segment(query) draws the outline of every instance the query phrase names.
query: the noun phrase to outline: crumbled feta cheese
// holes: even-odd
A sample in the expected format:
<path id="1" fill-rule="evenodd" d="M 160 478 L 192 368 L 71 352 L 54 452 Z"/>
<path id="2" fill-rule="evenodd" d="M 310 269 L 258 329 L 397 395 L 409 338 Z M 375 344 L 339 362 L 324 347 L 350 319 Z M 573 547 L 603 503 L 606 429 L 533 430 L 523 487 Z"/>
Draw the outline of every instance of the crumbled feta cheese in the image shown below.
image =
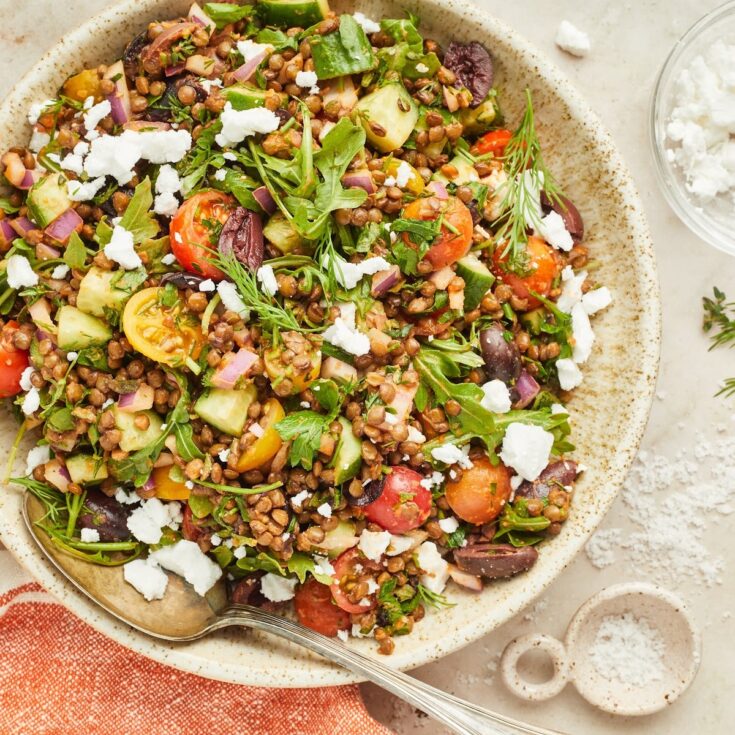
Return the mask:
<path id="1" fill-rule="evenodd" d="M 248 431 L 258 438 L 263 436 L 265 432 L 264 428 L 257 422 L 253 422 L 248 428 Z"/>
<path id="2" fill-rule="evenodd" d="M 387 531 L 374 532 L 367 530 L 363 530 L 359 540 L 357 548 L 369 559 L 373 561 L 379 561 L 391 542 L 391 534 Z"/>
<path id="3" fill-rule="evenodd" d="M 305 501 L 310 495 L 309 491 L 303 490 L 291 498 L 291 503 L 295 508 L 299 508 L 303 507 Z"/>
<path id="4" fill-rule="evenodd" d="M 150 556 L 146 559 L 136 559 L 123 565 L 124 580 L 130 584 L 149 601 L 163 599 L 168 583 L 168 576 Z"/>
<path id="5" fill-rule="evenodd" d="M 101 121 L 111 113 L 111 103 L 107 100 L 103 100 L 103 101 L 89 108 L 83 117 L 83 122 L 84 126 L 87 131 L 93 131 Z"/>
<path id="6" fill-rule="evenodd" d="M 207 95 L 211 94 L 213 87 L 224 87 L 224 82 L 220 79 L 213 79 L 199 78 L 198 83 L 205 91 Z"/>
<path id="7" fill-rule="evenodd" d="M 200 282 L 198 291 L 203 292 L 211 292 L 215 291 L 216 287 L 214 281 L 211 279 L 207 279 Z"/>
<path id="8" fill-rule="evenodd" d="M 520 475 L 515 475 L 510 478 L 510 485 L 513 492 L 514 492 L 520 487 L 524 480 Z"/>
<path id="9" fill-rule="evenodd" d="M 161 263 L 165 265 L 172 265 L 177 262 L 176 256 L 172 253 L 166 253 L 161 259 Z"/>
<path id="10" fill-rule="evenodd" d="M 588 54 L 591 48 L 590 40 L 588 35 L 566 20 L 562 20 L 557 30 L 555 41 L 556 45 L 561 49 L 572 55 L 579 57 L 583 57 Z"/>
<path id="11" fill-rule="evenodd" d="M 38 122 L 39 117 L 43 114 L 44 110 L 56 104 L 56 100 L 52 99 L 48 99 L 41 102 L 32 104 L 29 109 L 27 117 L 29 123 L 33 126 Z"/>
<path id="12" fill-rule="evenodd" d="M 360 25 L 367 35 L 381 31 L 379 23 L 367 17 L 362 12 L 354 12 L 353 17 L 359 26 Z"/>
<path id="13" fill-rule="evenodd" d="M 350 263 L 341 258 L 337 258 L 333 265 L 337 281 L 344 287 L 349 290 L 355 288 L 365 275 L 372 275 L 381 271 L 387 270 L 392 266 L 382 257 L 372 257 L 364 260 L 359 263 Z M 325 258 L 321 265 L 326 268 L 330 265 L 329 261 Z"/>
<path id="14" fill-rule="evenodd" d="M 268 265 L 264 265 L 259 267 L 256 273 L 257 279 L 260 283 L 264 293 L 270 296 L 274 296 L 278 291 L 278 284 L 272 266 Z"/>
<path id="15" fill-rule="evenodd" d="M 394 425 L 398 423 L 398 418 L 396 414 L 386 411 L 385 418 L 385 423 L 390 425 Z"/>
<path id="16" fill-rule="evenodd" d="M 26 392 L 32 389 L 33 385 L 31 381 L 31 377 L 34 372 L 34 366 L 27 366 L 21 374 L 19 383 L 22 390 Z"/>
<path id="17" fill-rule="evenodd" d="M 62 264 L 55 267 L 52 272 L 51 277 L 56 280 L 64 279 L 70 270 L 69 266 L 65 264 Z"/>
<path id="18" fill-rule="evenodd" d="M 387 556 L 396 556 L 402 554 L 411 549 L 416 545 L 416 539 L 410 536 L 391 535 L 389 545 L 385 552 Z"/>
<path id="19" fill-rule="evenodd" d="M 228 101 L 220 117 L 222 125 L 222 132 L 216 135 L 215 140 L 220 147 L 232 146 L 241 142 L 247 137 L 260 133 L 269 133 L 275 131 L 280 125 L 280 118 L 272 111 L 264 107 L 236 111 Z"/>
<path id="20" fill-rule="evenodd" d="M 469 444 L 466 451 L 449 442 L 448 442 L 432 449 L 431 454 L 434 459 L 448 465 L 458 464 L 463 468 L 468 469 L 473 466 L 472 462 L 468 459 Z"/>
<path id="21" fill-rule="evenodd" d="M 507 428 L 499 455 L 505 465 L 512 468 L 524 479 L 531 481 L 535 480 L 548 463 L 549 456 L 554 440 L 554 435 L 538 426 L 516 422 L 510 424 Z"/>
<path id="22" fill-rule="evenodd" d="M 296 85 L 302 88 L 308 88 L 310 89 L 317 86 L 318 80 L 316 72 L 312 71 L 300 71 L 296 74 L 295 81 Z"/>
<path id="23" fill-rule="evenodd" d="M 66 355 L 66 359 L 70 362 L 76 361 L 75 360 L 79 357 L 78 352 L 74 351 L 68 351 Z"/>
<path id="24" fill-rule="evenodd" d="M 581 301 L 582 297 L 582 286 L 587 277 L 587 271 L 582 271 L 576 276 L 571 266 L 566 266 L 562 271 L 561 277 L 562 285 L 562 291 L 557 301 L 557 308 L 563 312 L 569 314 L 575 305 Z"/>
<path id="25" fill-rule="evenodd" d="M 156 544 L 160 541 L 162 534 L 161 529 L 169 523 L 169 514 L 164 504 L 158 498 L 152 498 L 141 503 L 140 507 L 136 508 L 127 519 L 127 527 L 136 539 L 148 544 Z"/>
<path id="26" fill-rule="evenodd" d="M 34 129 L 32 136 L 29 143 L 29 148 L 32 152 L 37 153 L 50 143 L 50 135 L 47 133 L 39 131 Z"/>
<path id="27" fill-rule="evenodd" d="M 82 528 L 80 532 L 80 540 L 84 543 L 96 543 L 100 541 L 100 535 L 97 529 L 86 528 Z"/>
<path id="28" fill-rule="evenodd" d="M 332 509 L 329 503 L 325 502 L 317 508 L 317 513 L 322 516 L 329 519 L 332 515 Z"/>
<path id="29" fill-rule="evenodd" d="M 194 542 L 182 539 L 172 545 L 164 546 L 148 555 L 163 568 L 183 576 L 186 581 L 192 584 L 198 594 L 204 596 L 223 574 L 219 565 L 200 550 L 199 546 Z"/>
<path id="30" fill-rule="evenodd" d="M 342 642 L 347 643 L 349 639 L 349 634 L 347 630 L 338 630 L 337 632 L 337 636 Z"/>
<path id="31" fill-rule="evenodd" d="M 556 366 L 560 385 L 563 390 L 571 390 L 580 385 L 583 379 L 582 373 L 574 361 L 568 358 L 557 360 Z"/>
<path id="32" fill-rule="evenodd" d="M 223 154 L 223 158 L 226 160 L 233 161 L 237 161 L 237 155 L 232 152 L 228 151 L 224 153 Z"/>
<path id="33" fill-rule="evenodd" d="M 423 62 L 419 62 L 419 63 L 415 65 L 415 70 L 421 74 L 425 74 L 429 72 L 429 67 L 425 64 Z"/>
<path id="34" fill-rule="evenodd" d="M 439 526 L 445 533 L 450 534 L 454 532 L 459 528 L 459 524 L 458 520 L 454 517 L 447 517 L 438 521 Z"/>
<path id="35" fill-rule="evenodd" d="M 90 110 L 93 107 L 95 99 L 93 95 L 89 95 L 91 96 L 86 97 L 82 104 L 82 109 L 86 111 Z"/>
<path id="36" fill-rule="evenodd" d="M 392 187 L 396 186 L 396 182 L 397 183 L 395 178 L 391 176 L 387 176 L 384 180 L 384 186 L 389 188 Z"/>
<path id="37" fill-rule="evenodd" d="M 40 394 L 37 388 L 32 387 L 26 394 L 21 407 L 23 412 L 27 416 L 29 416 L 35 412 L 40 406 Z"/>
<path id="38" fill-rule="evenodd" d="M 551 415 L 563 414 L 569 414 L 568 410 L 563 405 L 558 403 L 551 404 Z"/>
<path id="39" fill-rule="evenodd" d="M 571 234 L 567 230 L 563 219 L 560 214 L 553 210 L 545 216 L 541 218 L 537 232 L 546 242 L 556 248 L 567 252 L 571 250 L 574 244 Z"/>
<path id="40" fill-rule="evenodd" d="M 334 323 L 327 328 L 323 334 L 323 338 L 332 345 L 339 347 L 349 353 L 358 356 L 367 354 L 370 350 L 370 342 L 367 336 L 345 322 L 342 317 L 337 317 Z"/>
<path id="41" fill-rule="evenodd" d="M 313 556 L 314 564 L 314 573 L 331 577 L 335 577 L 335 569 L 327 557 L 317 556 Z"/>
<path id="42" fill-rule="evenodd" d="M 512 403 L 509 390 L 506 384 L 497 378 L 481 386 L 484 396 L 481 402 L 481 406 L 494 413 L 507 413 L 511 408 Z"/>
<path id="43" fill-rule="evenodd" d="M 82 140 L 77 143 L 73 148 L 73 152 L 75 155 L 83 157 L 87 155 L 89 151 L 90 145 L 87 141 Z"/>
<path id="44" fill-rule="evenodd" d="M 261 579 L 261 592 L 267 599 L 273 602 L 283 602 L 293 599 L 295 592 L 295 588 L 298 580 L 295 578 L 289 578 L 279 575 L 271 573 L 267 573 Z"/>
<path id="45" fill-rule="evenodd" d="M 426 443 L 426 436 L 420 431 L 413 426 L 409 424 L 408 430 L 407 441 L 419 444 Z"/>
<path id="46" fill-rule="evenodd" d="M 255 42 L 249 39 L 237 41 L 237 50 L 242 56 L 245 62 L 251 61 L 253 59 L 262 54 L 267 53 L 273 50 L 273 46 L 269 44 L 263 44 Z"/>
<path id="47" fill-rule="evenodd" d="M 140 132 L 126 131 L 115 139 L 127 136 L 134 140 L 140 151 L 140 158 L 155 164 L 177 163 L 182 160 L 192 145 L 192 136 L 187 130 L 145 130 Z"/>
<path id="48" fill-rule="evenodd" d="M 227 175 L 227 170 L 223 168 L 217 170 L 214 175 L 214 179 L 221 182 L 225 180 Z"/>
<path id="49" fill-rule="evenodd" d="M 41 445 L 33 448 L 28 452 L 26 463 L 25 475 L 30 476 L 33 471 L 38 467 L 44 464 L 50 460 L 50 447 L 47 445 Z"/>
<path id="50" fill-rule="evenodd" d="M 586 362 L 590 355 L 595 340 L 595 336 L 590 323 L 589 317 L 584 308 L 583 304 L 579 303 L 572 310 L 571 314 L 572 318 L 572 330 L 575 344 L 574 345 L 572 357 L 574 361 L 580 364 Z"/>
<path id="51" fill-rule="evenodd" d="M 122 266 L 123 270 L 131 270 L 142 266 L 142 260 L 136 252 L 134 246 L 133 234 L 121 226 L 117 224 L 114 228 L 110 241 L 104 248 L 104 253 L 106 257 Z"/>
<path id="52" fill-rule="evenodd" d="M 227 462 L 231 452 L 231 450 L 229 447 L 222 450 L 218 453 L 218 457 L 221 462 L 225 463 Z"/>
<path id="53" fill-rule="evenodd" d="M 242 317 L 247 319 L 248 313 L 247 308 L 240 297 L 234 284 L 227 281 L 220 281 L 217 286 L 217 291 L 221 299 L 223 304 L 228 310 L 232 311 Z"/>
<path id="54" fill-rule="evenodd" d="M 245 546 L 240 546 L 236 548 L 235 549 L 233 553 L 233 554 L 236 559 L 240 559 L 245 557 L 247 554 L 247 547 Z"/>
<path id="55" fill-rule="evenodd" d="M 217 547 L 218 546 L 222 543 L 222 539 L 219 535 L 215 533 L 210 537 L 210 541 L 213 547 Z"/>
<path id="56" fill-rule="evenodd" d="M 83 158 L 75 154 L 71 153 L 61 159 L 59 163 L 62 169 L 71 171 L 80 176 L 83 172 Z"/>
<path id="57" fill-rule="evenodd" d="M 175 195 L 171 193 L 165 192 L 156 195 L 154 202 L 153 211 L 157 214 L 163 216 L 172 217 L 178 210 L 179 206 L 179 202 Z"/>
<path id="58" fill-rule="evenodd" d="M 177 170 L 172 166 L 167 164 L 161 166 L 156 179 L 155 190 L 159 193 L 179 193 L 181 189 L 182 183 Z"/>
<path id="59" fill-rule="evenodd" d="M 396 185 L 400 188 L 405 188 L 414 174 L 411 166 L 407 162 L 402 160 L 400 163 L 395 176 Z"/>
<path id="60" fill-rule="evenodd" d="M 102 176 L 87 182 L 83 182 L 76 180 L 71 180 L 67 182 L 67 194 L 70 200 L 78 202 L 88 201 L 92 200 L 105 185 L 105 180 Z"/>
<path id="61" fill-rule="evenodd" d="M 136 504 L 141 502 L 141 498 L 134 492 L 129 494 L 122 488 L 118 487 L 115 492 L 115 500 L 119 503 L 123 505 L 131 505 Z"/>
<path id="62" fill-rule="evenodd" d="M 440 472 L 434 471 L 430 476 L 426 477 L 420 481 L 420 484 L 427 489 L 431 490 L 432 488 L 440 486 L 445 480 L 444 475 Z"/>
<path id="63" fill-rule="evenodd" d="M 437 594 L 441 594 L 445 587 L 449 577 L 449 564 L 444 560 L 439 552 L 435 543 L 426 541 L 417 549 L 416 560 L 418 565 L 423 572 L 420 578 L 421 583 L 428 589 Z"/>
<path id="64" fill-rule="evenodd" d="M 592 315 L 604 309 L 612 303 L 612 296 L 608 288 L 603 286 L 585 293 L 582 297 L 582 304 L 587 314 Z"/>
<path id="65" fill-rule="evenodd" d="M 25 287 L 31 287 L 37 285 L 39 281 L 39 277 L 33 270 L 28 259 L 22 255 L 14 254 L 6 261 L 6 274 L 8 286 L 13 289 L 19 289 Z"/>

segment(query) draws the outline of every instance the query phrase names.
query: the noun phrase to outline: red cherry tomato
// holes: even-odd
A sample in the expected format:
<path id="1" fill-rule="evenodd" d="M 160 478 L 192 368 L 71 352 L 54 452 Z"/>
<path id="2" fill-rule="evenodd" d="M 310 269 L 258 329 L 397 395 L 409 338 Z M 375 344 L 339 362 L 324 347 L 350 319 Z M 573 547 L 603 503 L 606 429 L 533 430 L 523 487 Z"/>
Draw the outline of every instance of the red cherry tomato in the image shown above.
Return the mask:
<path id="1" fill-rule="evenodd" d="M 170 227 L 170 245 L 173 253 L 183 268 L 192 273 L 216 280 L 221 280 L 225 275 L 210 263 L 212 249 L 216 249 L 217 242 L 212 242 L 214 228 L 219 224 L 224 224 L 236 206 L 235 200 L 231 196 L 211 190 L 198 193 L 184 202 L 171 220 Z"/>
<path id="2" fill-rule="evenodd" d="M 383 492 L 378 499 L 363 508 L 365 516 L 372 522 L 393 533 L 400 534 L 419 527 L 424 523 L 430 514 L 432 498 L 429 490 L 422 485 L 423 476 L 414 470 L 404 467 L 393 467 L 384 480 Z"/>
<path id="3" fill-rule="evenodd" d="M 457 481 L 447 480 L 445 487 L 445 496 L 449 505 L 456 515 L 467 522 L 480 525 L 490 522 L 499 516 L 511 493 L 510 472 L 501 462 L 494 467 L 487 457 L 475 461 L 472 468 L 463 471 L 462 475 Z"/>
<path id="4" fill-rule="evenodd" d="M 12 320 L 7 322 L 0 333 L 0 398 L 8 398 L 16 395 L 21 391 L 20 382 L 22 373 L 29 365 L 29 351 L 17 349 L 13 344 L 13 336 L 19 327 L 17 322 Z"/>
<path id="5" fill-rule="evenodd" d="M 476 155 L 483 155 L 491 153 L 496 157 L 502 157 L 506 147 L 512 136 L 512 131 L 505 129 L 498 129 L 487 133 L 477 140 L 471 150 Z"/>
<path id="6" fill-rule="evenodd" d="M 200 525 L 200 521 L 194 517 L 191 509 L 187 504 L 184 508 L 181 529 L 184 539 L 191 541 L 197 542 L 204 532 Z"/>
<path id="7" fill-rule="evenodd" d="M 350 616 L 346 611 L 335 605 L 333 601 L 329 586 L 320 583 L 311 577 L 295 592 L 294 605 L 297 616 L 300 623 L 324 635 L 331 637 L 336 636 L 338 631 L 348 629 L 350 625 Z"/>
<path id="8" fill-rule="evenodd" d="M 358 549 L 352 548 L 341 554 L 333 564 L 336 581 L 330 588 L 334 602 L 345 612 L 355 614 L 368 612 L 378 604 L 374 594 L 366 598 L 370 604 L 362 605 L 353 602 L 349 599 L 346 586 L 358 579 L 360 572 L 355 568 L 359 566 L 368 569 L 376 569 L 380 567 L 364 557 Z"/>
<path id="9" fill-rule="evenodd" d="M 549 294 L 553 282 L 560 272 L 560 263 L 556 252 L 542 239 L 535 236 L 529 236 L 527 244 L 528 267 L 529 275 L 521 276 L 503 269 L 503 264 L 508 257 L 502 255 L 503 250 L 502 245 L 498 247 L 493 255 L 494 263 L 493 272 L 499 280 L 510 286 L 517 297 L 523 299 L 528 299 L 528 309 L 533 309 L 540 306 L 540 302 L 529 294 L 531 290 L 545 297 Z"/>
<path id="10" fill-rule="evenodd" d="M 403 214 L 404 218 L 428 221 L 437 220 L 441 215 L 443 224 L 439 234 L 425 255 L 425 259 L 430 262 L 435 271 L 455 262 L 467 254 L 471 246 L 474 227 L 470 211 L 462 201 L 450 195 L 446 200 L 434 196 L 416 199 L 405 207 Z M 410 245 L 409 233 L 404 233 L 404 241 Z"/>

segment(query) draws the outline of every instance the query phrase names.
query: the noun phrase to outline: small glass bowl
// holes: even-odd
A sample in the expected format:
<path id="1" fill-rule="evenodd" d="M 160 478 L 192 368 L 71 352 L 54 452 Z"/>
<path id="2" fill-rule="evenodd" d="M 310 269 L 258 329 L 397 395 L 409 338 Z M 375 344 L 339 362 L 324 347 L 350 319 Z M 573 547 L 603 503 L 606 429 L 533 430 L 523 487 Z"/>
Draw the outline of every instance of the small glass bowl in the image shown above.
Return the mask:
<path id="1" fill-rule="evenodd" d="M 675 103 L 675 85 L 681 71 L 689 66 L 695 57 L 701 54 L 716 40 L 735 43 L 735 0 L 719 7 L 699 20 L 678 41 L 664 63 L 654 87 L 650 116 L 650 136 L 656 170 L 660 186 L 669 204 L 683 222 L 697 235 L 719 250 L 735 256 L 735 207 L 730 193 L 721 194 L 708 202 L 704 202 L 687 190 L 686 177 L 681 168 L 669 160 L 667 153 L 671 143 L 666 140 L 666 126 Z"/>

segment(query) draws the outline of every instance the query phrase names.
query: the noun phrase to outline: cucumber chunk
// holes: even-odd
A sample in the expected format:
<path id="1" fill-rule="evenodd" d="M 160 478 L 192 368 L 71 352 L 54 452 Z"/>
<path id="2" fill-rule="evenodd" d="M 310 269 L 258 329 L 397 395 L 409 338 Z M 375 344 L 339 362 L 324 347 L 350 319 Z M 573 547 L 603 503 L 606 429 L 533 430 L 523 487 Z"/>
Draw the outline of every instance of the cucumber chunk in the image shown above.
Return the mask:
<path id="1" fill-rule="evenodd" d="M 352 424 L 344 417 L 339 416 L 338 420 L 342 426 L 339 442 L 330 466 L 335 469 L 334 485 L 338 485 L 354 478 L 358 473 L 362 464 L 361 441 L 353 435 Z"/>
<path id="2" fill-rule="evenodd" d="M 541 328 L 545 322 L 546 311 L 542 306 L 529 312 L 523 312 L 519 314 L 520 321 L 524 325 L 525 329 L 533 335 L 538 336 L 541 332 Z"/>
<path id="3" fill-rule="evenodd" d="M 232 106 L 235 110 L 242 110 L 265 106 L 266 90 L 263 90 L 251 84 L 243 82 L 224 88 L 222 93 L 226 100 L 230 102 Z"/>
<path id="4" fill-rule="evenodd" d="M 450 179 L 440 171 L 436 171 L 432 176 L 432 180 L 436 180 L 445 183 L 453 183 L 459 186 L 472 182 L 477 182 L 480 178 L 474 166 L 462 155 L 455 155 L 449 163 L 457 169 L 458 173 L 454 178 Z"/>
<path id="5" fill-rule="evenodd" d="M 112 331 L 108 325 L 101 320 L 82 311 L 75 307 L 66 305 L 60 308 L 57 316 L 58 326 L 58 345 L 63 351 L 78 350 L 92 346 L 105 344 L 112 338 Z"/>
<path id="6" fill-rule="evenodd" d="M 326 18 L 330 10 L 328 0 L 259 0 L 258 5 L 260 15 L 267 25 L 272 25 L 283 28 L 298 27 L 307 28 Z"/>
<path id="7" fill-rule="evenodd" d="M 385 153 L 395 150 L 404 144 L 415 128 L 419 115 L 419 109 L 401 82 L 391 82 L 360 99 L 355 109 L 361 123 L 365 130 L 367 138 L 374 147 Z M 376 133 L 371 123 L 378 126 L 380 134 Z"/>
<path id="8" fill-rule="evenodd" d="M 315 550 L 326 554 L 331 558 L 336 558 L 345 551 L 357 545 L 359 541 L 356 532 L 355 524 L 350 521 L 341 521 L 334 529 L 327 531 L 322 542 L 312 545 Z"/>
<path id="9" fill-rule="evenodd" d="M 96 317 L 105 318 L 107 309 L 120 312 L 131 295 L 129 291 L 116 288 L 113 284 L 120 272 L 108 271 L 93 266 L 81 280 L 76 305 L 79 310 Z"/>
<path id="10" fill-rule="evenodd" d="M 34 184 L 29 191 L 26 202 L 31 220 L 35 222 L 40 228 L 45 228 L 71 206 L 71 201 L 67 194 L 67 179 L 61 174 L 52 173 Z"/>
<path id="11" fill-rule="evenodd" d="M 240 436 L 248 416 L 248 408 L 257 397 L 257 390 L 253 384 L 249 384 L 245 389 L 239 390 L 213 388 L 199 398 L 194 405 L 194 412 L 205 421 L 221 431 L 232 436 Z"/>
<path id="12" fill-rule="evenodd" d="M 282 253 L 285 255 L 293 252 L 300 248 L 305 242 L 291 224 L 281 212 L 276 212 L 270 218 L 263 228 L 263 236 Z"/>
<path id="13" fill-rule="evenodd" d="M 494 283 L 495 278 L 486 265 L 475 256 L 470 254 L 457 261 L 456 274 L 465 280 L 464 299 L 464 307 L 466 311 L 471 311 L 478 307 L 485 295 Z"/>
<path id="14" fill-rule="evenodd" d="M 122 451 L 133 452 L 142 449 L 154 443 L 163 433 L 163 422 L 160 416 L 154 411 L 150 410 L 131 412 L 119 411 L 116 406 L 113 410 L 115 418 L 116 428 L 120 430 L 122 434 L 119 444 Z M 135 424 L 135 418 L 142 415 L 146 416 L 149 422 L 147 429 L 139 429 Z"/>
<path id="15" fill-rule="evenodd" d="M 68 456 L 65 460 L 66 467 L 73 483 L 80 485 L 94 484 L 100 482 L 108 477 L 108 472 L 106 464 L 100 459 L 88 454 L 75 454 L 77 455 Z"/>

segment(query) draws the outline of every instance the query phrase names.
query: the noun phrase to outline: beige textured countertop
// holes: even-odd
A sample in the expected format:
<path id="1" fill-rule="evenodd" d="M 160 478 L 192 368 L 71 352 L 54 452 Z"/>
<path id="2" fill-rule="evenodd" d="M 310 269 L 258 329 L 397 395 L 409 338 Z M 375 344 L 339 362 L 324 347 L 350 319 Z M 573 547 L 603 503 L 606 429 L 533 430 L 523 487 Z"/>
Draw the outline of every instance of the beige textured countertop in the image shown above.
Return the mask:
<path id="1" fill-rule="evenodd" d="M 673 43 L 697 18 L 720 3 L 716 0 L 579 0 L 495 2 L 482 1 L 477 4 L 508 22 L 534 43 L 569 75 L 610 129 L 635 178 L 644 200 L 657 251 L 664 309 L 664 338 L 659 390 L 644 443 L 646 449 L 670 458 L 693 445 L 697 431 L 723 438 L 712 428 L 721 423 L 735 434 L 731 403 L 713 397 L 720 379 L 735 373 L 735 362 L 726 350 L 707 354 L 707 341 L 701 333 L 701 299 L 716 284 L 735 295 L 731 282 L 735 272 L 735 261 L 703 244 L 678 221 L 658 192 L 649 152 L 647 126 L 650 92 L 656 73 Z M 603 570 L 596 569 L 582 553 L 541 599 L 545 602 L 466 649 L 415 672 L 430 683 L 508 715 L 577 735 L 637 734 L 656 735 L 721 735 L 732 732 L 735 721 L 735 616 L 735 586 L 727 557 L 735 557 L 735 537 L 729 515 L 713 512 L 702 541 L 709 554 L 724 557 L 723 583 L 707 587 L 692 575 L 671 585 L 690 605 L 703 633 L 703 664 L 691 689 L 667 711 L 643 719 L 619 718 L 597 712 L 570 689 L 551 702 L 531 706 L 512 697 L 493 673 L 503 647 L 517 634 L 540 630 L 560 637 L 576 608 L 596 591 L 610 584 L 649 576 L 622 559 Z M 25 0 L 0 0 L 0 70 L 0 96 L 61 34 L 109 4 L 109 0 Z M 445 730 L 372 686 L 364 687 L 370 711 L 402 735 L 438 735 Z M 552 41 L 559 21 L 566 17 L 591 35 L 593 50 L 587 59 L 577 60 L 557 50 Z M 628 509 L 619 498 L 602 528 L 620 528 L 624 539 L 633 529 Z M 671 490 L 696 494 L 700 486 L 695 471 L 689 480 L 683 477 Z"/>

